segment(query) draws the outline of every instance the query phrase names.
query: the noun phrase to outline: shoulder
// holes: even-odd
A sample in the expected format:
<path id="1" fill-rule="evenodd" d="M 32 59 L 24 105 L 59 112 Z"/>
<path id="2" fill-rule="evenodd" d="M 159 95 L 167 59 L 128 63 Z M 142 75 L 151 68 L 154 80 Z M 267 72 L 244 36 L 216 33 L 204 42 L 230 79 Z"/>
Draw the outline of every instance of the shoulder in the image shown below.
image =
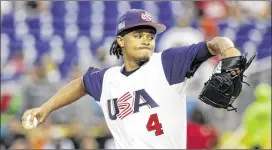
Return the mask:
<path id="1" fill-rule="evenodd" d="M 99 76 L 103 78 L 104 74 L 108 71 L 109 67 L 100 69 L 100 68 L 93 67 L 89 67 L 86 73 L 85 72 L 85 76 L 90 76 L 91 77 L 95 76 Z"/>
<path id="2" fill-rule="evenodd" d="M 114 66 L 110 67 L 106 70 L 104 74 L 104 78 L 110 79 L 111 78 L 115 78 L 115 76 L 119 75 L 121 72 L 122 66 Z"/>
<path id="3" fill-rule="evenodd" d="M 89 67 L 88 71 L 84 74 L 83 79 L 84 87 L 84 91 L 93 97 L 98 101 L 100 101 L 100 97 L 102 92 L 103 86 L 104 84 L 105 86 L 105 81 L 107 84 L 109 80 L 114 78 L 115 74 L 113 72 L 118 68 L 116 67 L 109 67 L 101 69 L 92 67 Z"/>
<path id="4" fill-rule="evenodd" d="M 120 71 L 122 68 L 122 66 L 115 66 L 111 67 L 108 67 L 108 70 L 107 68 L 106 73 L 115 73 L 120 72 Z"/>
<path id="5" fill-rule="evenodd" d="M 158 65 L 156 64 L 161 63 L 161 58 L 162 52 L 154 52 L 147 63 L 146 64 L 145 66 L 149 66 L 152 67 L 154 65 Z"/>
<path id="6" fill-rule="evenodd" d="M 109 72 L 114 72 L 118 70 L 119 69 L 121 69 L 121 66 L 110 66 L 112 67 L 99 68 L 93 67 L 89 67 L 87 71 L 89 74 L 93 74 L 100 73 L 105 74 Z"/>
<path id="7" fill-rule="evenodd" d="M 162 52 L 154 52 L 152 56 L 150 57 L 150 61 L 160 60 L 161 56 L 162 56 Z"/>

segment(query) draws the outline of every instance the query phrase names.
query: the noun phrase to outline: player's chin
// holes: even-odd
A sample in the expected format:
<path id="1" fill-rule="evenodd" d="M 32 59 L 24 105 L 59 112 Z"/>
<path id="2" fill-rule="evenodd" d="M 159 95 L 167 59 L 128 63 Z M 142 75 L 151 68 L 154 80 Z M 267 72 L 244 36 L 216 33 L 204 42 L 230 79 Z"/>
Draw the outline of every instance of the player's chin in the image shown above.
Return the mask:
<path id="1" fill-rule="evenodd" d="M 144 64 L 145 62 L 149 61 L 150 57 L 149 55 L 141 55 L 143 56 L 139 56 L 137 59 L 137 63 L 140 65 Z"/>
<path id="2" fill-rule="evenodd" d="M 149 62 L 150 57 L 139 57 L 137 60 L 137 64 L 140 66 L 147 62 L 148 60 Z"/>
<path id="3" fill-rule="evenodd" d="M 141 50 L 139 53 L 139 57 L 146 58 L 144 57 L 148 57 L 149 58 L 152 54 L 153 52 L 149 50 Z"/>

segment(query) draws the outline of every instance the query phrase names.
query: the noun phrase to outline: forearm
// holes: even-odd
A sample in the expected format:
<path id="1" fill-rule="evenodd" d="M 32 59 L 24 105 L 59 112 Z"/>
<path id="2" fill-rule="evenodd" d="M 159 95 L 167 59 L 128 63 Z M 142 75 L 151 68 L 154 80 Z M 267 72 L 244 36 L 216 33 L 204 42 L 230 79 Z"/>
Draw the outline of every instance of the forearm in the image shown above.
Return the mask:
<path id="1" fill-rule="evenodd" d="M 222 59 L 225 58 L 236 56 L 240 56 L 241 54 L 241 52 L 237 49 L 235 47 L 233 43 L 229 38 L 223 37 L 216 37 L 211 40 L 207 42 L 207 46 L 209 50 L 212 55 L 220 55 Z"/>
<path id="2" fill-rule="evenodd" d="M 79 99 L 86 94 L 84 91 L 83 78 L 82 80 L 82 77 L 72 81 L 63 88 L 51 98 L 45 103 L 40 107 L 46 112 L 49 113 L 55 110 L 72 103 Z"/>

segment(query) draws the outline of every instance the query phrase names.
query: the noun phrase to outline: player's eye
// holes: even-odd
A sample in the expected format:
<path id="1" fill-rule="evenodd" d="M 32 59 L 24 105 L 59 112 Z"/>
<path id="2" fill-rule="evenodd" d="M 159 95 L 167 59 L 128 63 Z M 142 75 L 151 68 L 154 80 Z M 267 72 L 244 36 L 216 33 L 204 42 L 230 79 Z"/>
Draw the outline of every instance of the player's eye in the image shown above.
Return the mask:
<path id="1" fill-rule="evenodd" d="M 134 37 L 139 39 L 143 37 L 142 36 L 140 33 L 136 33 L 135 35 L 134 33 Z"/>
<path id="2" fill-rule="evenodd" d="M 154 40 L 155 36 L 154 35 L 150 35 L 147 37 L 151 40 Z"/>

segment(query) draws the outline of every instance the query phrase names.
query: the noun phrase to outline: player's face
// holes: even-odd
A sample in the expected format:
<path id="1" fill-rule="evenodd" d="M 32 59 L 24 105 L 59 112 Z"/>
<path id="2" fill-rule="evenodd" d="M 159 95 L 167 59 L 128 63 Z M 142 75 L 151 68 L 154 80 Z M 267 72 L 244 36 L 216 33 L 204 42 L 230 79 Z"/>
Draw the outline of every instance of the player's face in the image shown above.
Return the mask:
<path id="1" fill-rule="evenodd" d="M 125 35 L 122 40 L 123 40 L 123 53 L 124 59 L 133 59 L 140 63 L 148 61 L 151 55 L 153 54 L 155 46 L 155 34 L 153 30 L 147 29 L 140 29 L 131 32 Z"/>

